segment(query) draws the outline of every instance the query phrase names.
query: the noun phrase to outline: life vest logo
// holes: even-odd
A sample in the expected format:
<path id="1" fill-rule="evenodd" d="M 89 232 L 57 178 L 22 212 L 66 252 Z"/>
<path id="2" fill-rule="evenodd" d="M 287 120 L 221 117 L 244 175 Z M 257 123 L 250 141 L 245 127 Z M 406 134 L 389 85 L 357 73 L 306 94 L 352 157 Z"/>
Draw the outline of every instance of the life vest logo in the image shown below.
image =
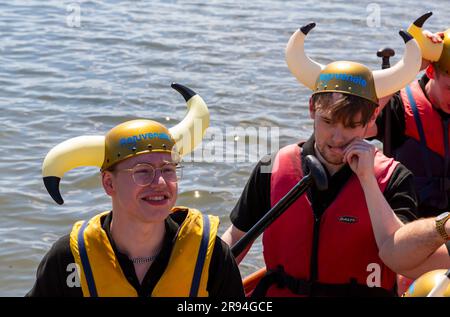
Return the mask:
<path id="1" fill-rule="evenodd" d="M 339 223 L 340 222 L 351 224 L 359 222 L 357 221 L 359 220 L 355 217 L 351 216 L 340 216 L 338 219 Z"/>
<path id="2" fill-rule="evenodd" d="M 342 73 L 327 73 L 325 74 L 320 74 L 319 79 L 320 77 L 320 81 L 324 82 L 326 84 L 328 81 L 333 79 L 351 82 L 360 86 L 365 87 L 367 86 L 367 83 L 365 79 L 364 79 L 360 76 L 354 76 Z"/>

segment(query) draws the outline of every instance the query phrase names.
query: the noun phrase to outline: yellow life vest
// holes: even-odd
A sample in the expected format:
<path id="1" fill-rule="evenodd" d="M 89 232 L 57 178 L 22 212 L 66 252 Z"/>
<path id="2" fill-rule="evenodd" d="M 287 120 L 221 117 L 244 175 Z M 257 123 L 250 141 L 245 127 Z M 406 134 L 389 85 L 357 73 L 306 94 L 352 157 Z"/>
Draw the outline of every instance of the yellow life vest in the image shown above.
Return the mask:
<path id="1" fill-rule="evenodd" d="M 218 216 L 203 216 L 199 210 L 183 207 L 174 207 L 172 213 L 185 212 L 186 216 L 178 231 L 167 268 L 150 295 L 156 297 L 208 297 L 207 287 L 209 267 L 214 247 L 219 221 Z M 78 264 L 83 295 L 87 297 L 114 297 L 118 296 L 137 297 L 137 291 L 127 280 L 123 273 L 106 233 L 102 228 L 101 219 L 110 212 L 104 212 L 87 221 L 80 221 L 75 224 L 70 235 L 70 247 L 76 263 Z"/>

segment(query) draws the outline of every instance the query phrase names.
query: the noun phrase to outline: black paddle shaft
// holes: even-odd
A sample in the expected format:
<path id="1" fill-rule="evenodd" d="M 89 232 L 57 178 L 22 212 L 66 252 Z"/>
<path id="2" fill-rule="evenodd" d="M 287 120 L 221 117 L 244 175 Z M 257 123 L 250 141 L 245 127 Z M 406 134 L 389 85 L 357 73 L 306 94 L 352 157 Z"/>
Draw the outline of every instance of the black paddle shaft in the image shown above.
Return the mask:
<path id="1" fill-rule="evenodd" d="M 232 254 L 236 257 L 252 242 L 263 233 L 264 230 L 271 224 L 285 211 L 313 184 L 320 190 L 326 190 L 328 187 L 328 183 L 326 174 L 321 164 L 314 156 L 308 155 L 305 159 L 310 172 L 305 176 L 278 202 L 231 248 Z"/>
<path id="2" fill-rule="evenodd" d="M 385 112 L 384 132 L 383 149 L 384 155 L 388 157 L 392 157 L 391 133 L 391 117 L 392 119 L 391 110 L 387 104 L 384 110 Z M 395 51 L 391 48 L 387 47 L 377 51 L 377 56 L 382 58 L 382 69 L 390 68 L 390 60 L 389 62 L 390 57 L 395 56 Z"/>

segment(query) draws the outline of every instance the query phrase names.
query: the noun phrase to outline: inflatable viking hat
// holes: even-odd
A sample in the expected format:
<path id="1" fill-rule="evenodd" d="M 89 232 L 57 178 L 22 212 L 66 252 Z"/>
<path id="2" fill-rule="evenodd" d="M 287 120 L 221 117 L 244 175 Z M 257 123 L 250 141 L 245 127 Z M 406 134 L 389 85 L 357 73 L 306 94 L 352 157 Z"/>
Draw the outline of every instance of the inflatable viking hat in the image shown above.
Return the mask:
<path id="1" fill-rule="evenodd" d="M 177 160 L 194 150 L 197 145 L 201 143 L 204 134 L 209 125 L 209 112 L 206 104 L 201 97 L 190 89 L 174 82 L 171 86 L 180 93 L 187 102 L 188 112 L 184 119 L 177 125 L 169 129 L 155 121 L 143 119 L 133 120 L 122 123 L 113 128 L 104 136 L 80 136 L 65 141 L 57 145 L 49 151 L 44 160 L 42 168 L 43 180 L 46 188 L 51 197 L 59 204 L 64 204 L 59 188 L 60 180 L 66 172 L 80 166 L 98 166 L 102 171 L 111 167 L 115 164 L 130 157 L 146 153 L 163 152 L 172 154 L 172 158 Z"/>
<path id="2" fill-rule="evenodd" d="M 408 31 L 415 39 L 418 43 L 422 51 L 423 58 L 433 63 L 440 69 L 448 75 L 450 75 L 450 28 L 443 32 L 444 34 L 443 42 L 439 43 L 434 43 L 429 39 L 422 34 L 422 28 L 425 22 L 432 14 L 432 12 L 428 12 L 417 19 L 414 23 L 409 26 Z"/>
<path id="3" fill-rule="evenodd" d="M 365 66 L 359 63 L 346 61 L 339 61 L 324 65 L 312 60 L 305 54 L 304 47 L 305 36 L 315 27 L 315 23 L 310 23 L 297 30 L 291 37 L 286 48 L 286 62 L 291 72 L 297 79 L 301 83 L 314 91 L 312 94 L 328 92 L 337 92 L 354 95 L 364 98 L 378 104 L 378 99 L 394 93 L 413 81 L 420 70 L 421 62 L 421 53 L 418 45 L 411 35 L 403 31 L 398 32 L 405 42 L 406 49 L 403 58 L 395 65 L 388 69 L 372 71 Z"/>
<path id="4" fill-rule="evenodd" d="M 449 275 L 450 271 L 443 269 L 435 270 L 426 273 L 421 276 L 413 282 L 403 296 L 404 297 L 424 297 L 429 296 L 432 290 L 438 291 L 434 287 L 440 287 L 439 297 L 450 297 L 450 284 L 448 283 Z"/>

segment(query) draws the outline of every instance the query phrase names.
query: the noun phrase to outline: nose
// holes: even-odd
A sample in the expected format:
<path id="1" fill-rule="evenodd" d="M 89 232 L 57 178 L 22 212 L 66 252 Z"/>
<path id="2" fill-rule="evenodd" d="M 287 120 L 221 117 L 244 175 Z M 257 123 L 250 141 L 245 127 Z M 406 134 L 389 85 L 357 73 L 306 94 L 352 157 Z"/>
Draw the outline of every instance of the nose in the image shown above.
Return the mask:
<path id="1" fill-rule="evenodd" d="M 336 126 L 333 127 L 331 137 L 332 144 L 337 145 L 344 143 L 345 138 L 344 135 L 344 129 L 341 127 L 336 125 Z"/>
<path id="2" fill-rule="evenodd" d="M 160 169 L 156 169 L 155 172 L 154 179 L 153 177 L 152 185 L 166 185 L 166 182 L 162 174 L 162 170 Z"/>

